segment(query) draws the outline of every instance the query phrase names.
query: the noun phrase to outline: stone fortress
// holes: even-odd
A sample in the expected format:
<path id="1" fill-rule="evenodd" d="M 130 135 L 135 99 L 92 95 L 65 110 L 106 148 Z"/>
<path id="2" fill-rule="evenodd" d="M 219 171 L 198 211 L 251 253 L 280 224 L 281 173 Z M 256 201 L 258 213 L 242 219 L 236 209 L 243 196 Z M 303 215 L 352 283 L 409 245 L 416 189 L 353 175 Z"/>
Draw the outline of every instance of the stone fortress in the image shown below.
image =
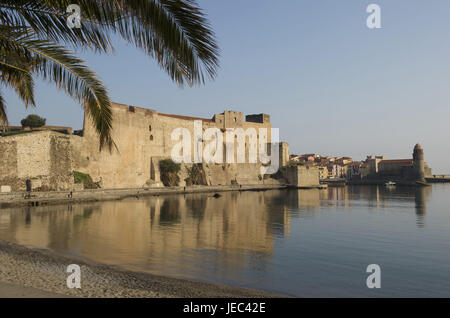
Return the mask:
<path id="1" fill-rule="evenodd" d="M 413 151 L 413 159 L 400 159 L 388 160 L 383 156 L 368 156 L 361 168 L 361 173 L 359 177 L 363 180 L 369 181 L 372 180 L 382 180 L 384 181 L 391 180 L 399 182 L 413 182 L 426 183 L 426 177 L 431 176 L 432 172 L 424 160 L 424 152 L 422 146 L 419 144 L 415 144 Z"/>
<path id="2" fill-rule="evenodd" d="M 195 134 L 195 124 L 201 122 L 201 129 L 203 133 L 209 128 L 215 128 L 222 137 L 223 163 L 211 163 L 204 160 L 197 163 L 182 163 L 178 176 L 177 187 L 183 187 L 191 185 L 218 186 L 256 186 L 261 185 L 268 186 L 319 187 L 320 167 L 307 165 L 294 165 L 290 161 L 289 144 L 276 140 L 272 141 L 270 116 L 266 114 L 257 114 L 244 116 L 242 112 L 228 111 L 215 115 L 210 119 L 162 113 L 154 110 L 116 103 L 112 103 L 113 125 L 112 136 L 117 148 L 100 150 L 98 136 L 90 118 L 85 113 L 82 131 L 73 131 L 68 127 L 44 127 L 23 132 L 22 127 L 11 127 L 21 132 L 0 137 L 0 182 L 1 192 L 14 192 L 26 190 L 26 181 L 30 180 L 34 191 L 72 191 L 87 188 L 84 184 L 75 183 L 74 174 L 88 175 L 97 188 L 108 189 L 135 189 L 163 187 L 160 168 L 160 161 L 172 158 L 172 150 L 179 140 L 172 140 L 172 133 L 175 129 L 184 128 L 204 147 L 210 142 Z M 378 183 L 393 180 L 401 183 L 410 184 L 425 183 L 432 171 L 424 161 L 424 151 L 418 143 L 414 148 L 412 159 L 387 160 L 382 156 L 368 156 L 364 162 L 347 164 L 351 172 L 349 180 L 354 183 Z M 279 160 L 279 171 L 274 174 L 264 174 L 261 169 L 268 165 L 261 162 L 258 155 L 256 162 L 250 163 L 250 140 L 254 136 L 257 140 L 257 153 L 261 151 L 260 146 L 265 144 L 269 156 L 274 148 L 279 154 L 274 154 Z M 242 128 L 243 134 L 233 134 L 232 144 L 226 143 L 229 128 Z M 193 169 L 195 164 L 200 176 L 196 183 L 186 183 Z M 245 163 L 238 163 L 238 144 L 244 144 L 245 152 Z M 234 152 L 232 161 L 224 161 L 228 156 L 227 151 L 230 145 Z M 257 136 L 244 133 L 253 128 Z M 190 138 L 191 149 L 195 149 L 194 138 Z M 265 128 L 267 132 L 266 137 L 259 133 Z M 191 151 L 191 158 L 195 157 L 195 151 Z"/>
<path id="3" fill-rule="evenodd" d="M 176 128 L 186 128 L 194 137 L 194 120 L 201 121 L 203 131 L 208 128 L 219 128 L 223 134 L 226 128 L 266 128 L 270 131 L 271 126 L 269 115 L 264 114 L 247 116 L 244 122 L 242 112 L 230 111 L 215 115 L 210 119 L 160 113 L 156 111 L 137 107 L 118 104 L 113 104 L 113 130 L 112 137 L 117 146 L 118 150 L 98 152 L 99 146 L 98 136 L 89 118 L 85 117 L 82 136 L 73 136 L 72 142 L 73 148 L 72 157 L 75 170 L 89 174 L 95 180 L 101 180 L 102 187 L 109 188 L 130 188 L 160 185 L 159 160 L 171 158 L 172 148 L 180 141 L 172 140 L 171 135 Z M 233 182 L 240 184 L 252 184 L 261 183 L 259 176 L 260 163 L 252 164 L 248 163 L 230 164 L 207 164 L 203 163 L 202 168 L 207 179 L 205 185 L 227 185 Z M 183 166 L 180 172 L 180 186 L 184 186 L 184 180 L 187 176 L 187 170 Z M 248 153 L 248 137 L 245 144 Z M 194 149 L 193 140 L 190 149 Z M 270 133 L 267 138 L 270 144 Z M 192 162 L 194 154 L 192 150 Z"/>
<path id="4" fill-rule="evenodd" d="M 227 128 L 254 128 L 259 134 L 255 137 L 260 138 L 259 128 L 267 128 L 267 147 L 270 155 L 271 143 L 271 129 L 270 116 L 266 114 L 247 115 L 244 120 L 243 112 L 227 111 L 215 115 L 210 119 L 167 114 L 153 110 L 127 105 L 112 103 L 113 124 L 112 137 L 117 147 L 111 150 L 99 150 L 99 139 L 90 118 L 85 114 L 82 130 L 73 132 L 68 128 L 64 134 L 61 127 L 57 131 L 44 129 L 8 136 L 0 137 L 0 157 L 2 161 L 0 168 L 0 186 L 11 191 L 25 191 L 26 180 L 31 180 L 35 191 L 62 191 L 78 189 L 74 182 L 74 171 L 88 175 L 100 187 L 106 189 L 161 187 L 159 162 L 163 159 L 171 158 L 172 147 L 179 142 L 172 140 L 171 135 L 175 128 L 186 128 L 194 136 L 194 121 L 201 121 L 203 131 L 208 128 L 218 128 L 223 135 Z M 259 160 L 255 163 L 248 163 L 249 136 L 245 135 L 246 163 L 209 163 L 203 162 L 199 164 L 203 178 L 203 185 L 231 185 L 283 184 L 288 181 L 279 172 L 276 179 L 260 173 L 263 165 Z M 277 142 L 279 151 L 279 167 L 286 166 L 289 159 L 289 145 L 284 142 Z M 185 186 L 189 171 L 189 164 L 181 164 L 179 187 Z M 314 185 L 319 183 L 315 173 L 310 173 L 302 179 L 305 185 Z M 236 159 L 237 145 L 234 149 Z M 224 153 L 228 145 L 224 144 Z M 234 143 L 237 144 L 238 135 Z"/>

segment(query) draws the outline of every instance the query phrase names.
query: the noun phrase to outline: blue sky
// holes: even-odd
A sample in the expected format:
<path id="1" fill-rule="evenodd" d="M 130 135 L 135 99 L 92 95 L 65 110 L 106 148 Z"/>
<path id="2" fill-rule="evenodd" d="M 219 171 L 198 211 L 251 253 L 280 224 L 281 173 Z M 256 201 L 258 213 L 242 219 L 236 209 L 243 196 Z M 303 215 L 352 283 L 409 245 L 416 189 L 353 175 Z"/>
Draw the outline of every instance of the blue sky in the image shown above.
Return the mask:
<path id="1" fill-rule="evenodd" d="M 200 4 L 207 14 L 218 39 L 221 51 L 219 75 L 215 81 L 208 81 L 205 86 L 183 89 L 176 86 L 154 61 L 135 48 L 119 41 L 115 55 L 109 56 L 79 53 L 106 83 L 113 101 L 155 109 L 162 112 L 207 117 L 227 109 L 238 110 L 248 114 L 265 112 L 271 115 L 272 126 L 280 128 L 281 139 L 288 142 L 292 153 L 316 153 L 339 156 L 348 155 L 359 161 L 369 154 L 383 154 L 392 158 L 410 157 L 415 143 L 420 142 L 424 148 L 426 160 L 436 173 L 450 173 L 450 41 L 450 0 L 421 1 L 417 0 L 377 1 L 345 0 L 284 0 L 280 1 L 254 0 L 200 0 Z M 27 112 L 11 91 L 7 91 L 8 113 L 11 123 L 16 124 L 29 113 L 36 113 L 47 118 L 47 123 L 81 128 L 83 112 L 80 106 L 50 85 L 40 82 L 36 89 L 38 108 Z M 366 27 L 366 6 L 372 2 L 381 6 L 382 28 L 371 30 Z"/>

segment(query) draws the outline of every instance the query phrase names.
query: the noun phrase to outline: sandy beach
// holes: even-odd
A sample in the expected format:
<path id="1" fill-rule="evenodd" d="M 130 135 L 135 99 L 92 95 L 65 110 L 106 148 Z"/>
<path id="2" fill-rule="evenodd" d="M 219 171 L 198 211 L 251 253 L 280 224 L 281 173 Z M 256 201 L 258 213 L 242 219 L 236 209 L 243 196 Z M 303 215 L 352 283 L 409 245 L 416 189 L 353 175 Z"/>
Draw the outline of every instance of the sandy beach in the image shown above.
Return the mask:
<path id="1" fill-rule="evenodd" d="M 172 278 L 159 276 L 146 273 L 130 271 L 113 266 L 96 263 L 70 256 L 57 254 L 50 251 L 31 248 L 0 240 L 0 297 L 92 297 L 96 298 L 111 297 L 131 297 L 170 298 L 177 297 L 181 298 L 198 297 L 240 297 L 244 298 L 263 297 L 280 297 L 280 295 L 271 294 L 260 291 Z M 69 264 L 78 264 L 81 268 L 81 289 L 68 289 L 66 282 L 68 275 L 65 270 Z"/>

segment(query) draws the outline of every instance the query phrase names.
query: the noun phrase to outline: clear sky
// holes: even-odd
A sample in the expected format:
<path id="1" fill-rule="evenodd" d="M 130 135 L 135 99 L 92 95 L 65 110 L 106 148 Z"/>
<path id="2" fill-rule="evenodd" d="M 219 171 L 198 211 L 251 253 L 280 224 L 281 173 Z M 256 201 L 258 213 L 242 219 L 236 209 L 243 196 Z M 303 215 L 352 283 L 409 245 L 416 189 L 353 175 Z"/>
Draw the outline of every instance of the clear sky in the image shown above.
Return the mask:
<path id="1" fill-rule="evenodd" d="M 281 139 L 288 142 L 292 153 L 315 153 L 338 156 L 348 155 L 359 161 L 369 154 L 383 154 L 391 158 L 410 158 L 415 143 L 420 142 L 424 148 L 426 160 L 435 173 L 450 173 L 450 0 L 381 0 L 377 1 L 349 0 L 200 0 L 200 4 L 208 15 L 221 49 L 219 77 L 199 87 L 181 89 L 171 82 L 168 76 L 153 61 L 138 50 L 119 41 L 115 55 L 109 56 L 79 53 L 107 84 L 113 101 L 155 109 L 162 112 L 207 117 L 227 109 L 238 110 L 248 114 L 265 112 L 271 115 L 272 126 L 280 128 Z M 47 118 L 47 124 L 73 126 L 76 130 L 82 127 L 83 112 L 80 106 L 50 85 L 40 82 L 36 88 L 38 108 L 27 112 L 11 91 L 6 92 L 10 122 L 17 125 L 27 113 L 36 113 Z M 382 28 L 370 30 L 366 25 L 366 6 L 371 3 L 380 4 Z"/>

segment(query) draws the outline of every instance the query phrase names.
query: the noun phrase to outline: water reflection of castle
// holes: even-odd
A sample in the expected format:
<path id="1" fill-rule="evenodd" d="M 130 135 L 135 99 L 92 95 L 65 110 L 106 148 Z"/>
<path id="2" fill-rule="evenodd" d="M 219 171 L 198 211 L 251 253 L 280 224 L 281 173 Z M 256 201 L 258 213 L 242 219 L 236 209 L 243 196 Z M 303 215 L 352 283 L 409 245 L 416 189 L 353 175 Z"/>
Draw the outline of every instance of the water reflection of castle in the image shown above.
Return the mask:
<path id="1" fill-rule="evenodd" d="M 351 207 L 360 205 L 360 202 L 367 202 L 369 208 L 377 208 L 389 211 L 389 207 L 398 202 L 409 203 L 414 202 L 415 210 L 417 217 L 416 223 L 419 228 L 425 226 L 425 216 L 427 212 L 426 205 L 428 198 L 432 191 L 432 187 L 398 187 L 393 189 L 382 186 L 349 186 L 347 187 L 331 187 L 326 191 L 314 189 L 308 190 L 295 190 L 287 192 L 286 205 L 291 211 L 291 216 L 311 217 L 315 216 L 314 211 L 318 210 L 320 206 L 332 206 Z M 292 211 L 297 211 L 297 213 L 292 213 Z"/>
<path id="2" fill-rule="evenodd" d="M 98 203 L 94 205 L 77 205 L 70 208 L 46 207 L 0 210 L 0 239 L 14 241 L 18 243 L 59 250 L 68 250 L 87 257 L 113 263 L 130 262 L 133 257 L 140 259 L 132 261 L 152 267 L 170 267 L 173 261 L 183 262 L 187 256 L 185 250 L 197 251 L 205 261 L 224 262 L 231 268 L 236 263 L 248 261 L 249 254 L 256 259 L 272 256 L 276 237 L 289 235 L 292 218 L 305 218 L 316 217 L 318 208 L 329 206 L 352 207 L 362 203 L 371 207 L 389 210 L 389 206 L 396 202 L 414 203 L 418 227 L 425 226 L 426 201 L 433 187 L 402 187 L 392 191 L 385 187 L 369 186 L 356 186 L 339 188 L 258 192 L 233 192 L 223 193 L 221 198 L 215 199 L 209 194 L 152 197 L 145 200 L 130 200 Z"/>
<path id="3" fill-rule="evenodd" d="M 113 262 L 115 255 L 140 255 L 141 261 L 153 264 L 158 259 L 158 266 L 170 266 L 169 262 L 176 258 L 183 258 L 185 250 L 212 251 L 234 251 L 232 257 L 228 254 L 226 262 L 240 262 L 245 260 L 247 251 L 257 257 L 270 256 L 273 252 L 274 237 L 278 235 L 285 235 L 289 233 L 290 219 L 289 212 L 283 208 L 275 208 L 271 202 L 282 200 L 282 192 L 274 191 L 264 192 L 227 192 L 217 199 L 208 194 L 151 197 L 147 199 L 105 202 L 92 205 L 76 205 L 68 209 L 55 206 L 34 208 L 30 213 L 30 208 L 0 210 L 0 238 L 20 243 L 59 250 L 69 250 L 84 256 Z M 222 257 L 220 253 L 215 253 L 214 257 Z"/>
<path id="4" fill-rule="evenodd" d="M 334 203 L 347 206 L 352 206 L 358 201 L 368 201 L 369 207 L 376 208 L 380 208 L 388 210 L 391 205 L 396 202 L 407 203 L 414 201 L 415 210 L 417 217 L 417 226 L 422 228 L 425 224 L 425 216 L 427 212 L 426 205 L 428 198 L 432 191 L 432 187 L 402 187 L 390 188 L 382 186 L 348 186 L 350 187 L 334 188 L 330 188 L 327 193 L 329 205 Z"/>

